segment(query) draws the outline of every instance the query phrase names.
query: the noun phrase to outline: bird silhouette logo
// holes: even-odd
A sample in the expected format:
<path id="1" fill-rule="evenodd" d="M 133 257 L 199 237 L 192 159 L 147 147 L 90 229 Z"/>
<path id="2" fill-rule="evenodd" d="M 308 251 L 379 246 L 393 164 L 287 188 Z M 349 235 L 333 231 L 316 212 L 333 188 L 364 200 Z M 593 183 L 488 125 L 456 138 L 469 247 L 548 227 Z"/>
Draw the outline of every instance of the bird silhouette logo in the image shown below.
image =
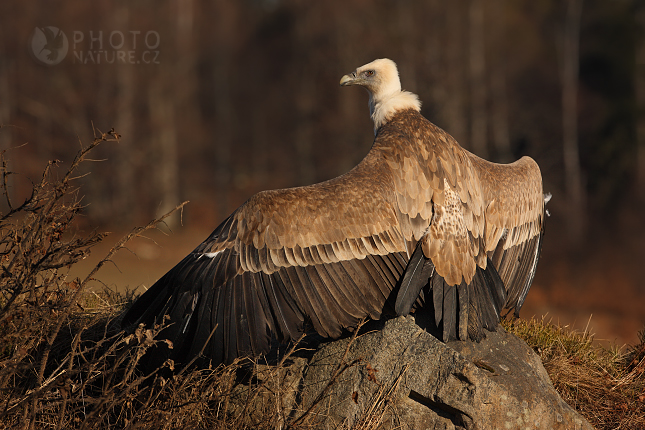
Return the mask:
<path id="1" fill-rule="evenodd" d="M 68 50 L 68 40 L 63 31 L 56 27 L 50 26 L 44 27 L 36 27 L 32 33 L 31 42 L 31 52 L 36 60 L 44 64 L 51 65 L 55 65 L 59 63 L 66 57 Z"/>

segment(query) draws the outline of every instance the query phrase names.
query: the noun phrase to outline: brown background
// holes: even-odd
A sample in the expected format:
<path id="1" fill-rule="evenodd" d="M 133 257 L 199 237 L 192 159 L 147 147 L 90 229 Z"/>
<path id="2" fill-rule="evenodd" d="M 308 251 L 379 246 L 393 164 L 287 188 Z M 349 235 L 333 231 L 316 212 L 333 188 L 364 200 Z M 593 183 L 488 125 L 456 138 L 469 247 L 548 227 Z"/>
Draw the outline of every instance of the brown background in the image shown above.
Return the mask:
<path id="1" fill-rule="evenodd" d="M 342 1 L 248 0 L 96 1 L 88 2 L 3 0 L 0 7 L 0 148 L 10 150 L 11 169 L 21 174 L 10 178 L 12 198 L 20 200 L 49 159 L 60 159 L 66 167 L 81 143 L 91 140 L 92 124 L 103 131 L 113 127 L 123 135 L 121 142 L 102 146 L 94 158 L 105 160 L 85 165 L 89 175 L 80 181 L 87 208 L 78 228 L 82 232 L 96 227 L 121 233 L 188 199 L 182 225 L 175 218 L 170 237 L 153 232 L 154 242 L 139 241 L 131 245 L 136 254 L 122 253 L 116 260 L 119 270 L 109 266 L 98 276 L 112 288 L 148 286 L 202 240 L 234 208 L 258 190 L 307 184 L 331 178 L 352 168 L 369 149 L 373 136 L 364 91 L 337 87 L 340 76 L 378 57 L 389 57 L 398 63 L 403 87 L 420 95 L 423 114 L 455 136 L 463 146 L 491 160 L 505 162 L 529 154 L 541 165 L 546 190 L 552 193 L 543 257 L 522 315 L 542 317 L 583 330 L 586 326 L 602 340 L 634 343 L 645 319 L 643 206 L 645 198 L 645 8 L 636 0 L 570 0 Z M 39 64 L 29 46 L 35 27 L 58 26 L 68 37 L 69 51 L 60 65 Z M 159 36 L 159 46 L 144 41 L 146 33 Z M 132 62 L 120 62 L 115 51 L 124 51 Z M 110 40 L 117 43 L 124 34 L 124 45 L 115 50 Z"/>

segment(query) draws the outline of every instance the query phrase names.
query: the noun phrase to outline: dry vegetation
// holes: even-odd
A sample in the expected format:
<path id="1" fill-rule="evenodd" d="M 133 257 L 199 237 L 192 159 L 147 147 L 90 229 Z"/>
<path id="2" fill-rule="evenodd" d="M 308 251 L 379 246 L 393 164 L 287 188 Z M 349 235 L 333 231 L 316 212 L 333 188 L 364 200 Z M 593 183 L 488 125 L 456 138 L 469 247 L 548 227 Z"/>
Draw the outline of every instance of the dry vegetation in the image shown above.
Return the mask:
<path id="1" fill-rule="evenodd" d="M 295 411 L 283 407 L 281 388 L 289 378 L 284 365 L 295 351 L 295 346 L 285 354 L 277 366 L 262 366 L 256 362 L 241 360 L 227 367 L 181 370 L 170 378 L 161 376 L 163 368 L 144 376 L 137 368 L 137 363 L 148 348 L 156 343 L 155 336 L 162 327 L 140 327 L 132 334 L 120 331 L 118 319 L 123 307 L 133 300 L 129 293 L 124 296 L 105 290 L 97 294 L 91 287 L 99 281 L 94 275 L 121 249 L 132 239 L 155 227 L 184 204 L 122 238 L 84 279 L 68 279 L 69 267 L 88 255 L 90 249 L 107 235 L 95 232 L 83 237 L 75 233 L 74 220 L 83 209 L 76 182 L 80 165 L 97 145 L 120 138 L 114 131 L 99 133 L 91 144 L 82 148 L 67 171 L 59 179 L 59 161 L 50 162 L 25 201 L 17 205 L 10 199 L 6 150 L 0 153 L 0 183 L 7 208 L 0 216 L 0 255 L 2 259 L 2 273 L 0 277 L 0 428 L 38 429 L 43 428 L 68 429 L 136 428 L 163 429 L 205 428 L 214 429 L 278 428 L 290 420 L 292 428 L 309 428 L 315 424 L 315 415 L 307 411 Z M 253 379 L 244 385 L 236 384 L 251 370 L 255 370 Z M 339 363 L 339 373 L 352 364 Z M 163 366 L 173 368 L 172 361 Z"/>
<path id="2" fill-rule="evenodd" d="M 74 219 L 83 208 L 75 183 L 79 166 L 98 144 L 119 139 L 114 131 L 97 134 L 93 142 L 82 149 L 63 175 L 57 162 L 49 163 L 31 195 L 22 203 L 11 202 L 7 188 L 8 170 L 4 152 L 0 154 L 1 182 L 6 208 L 0 216 L 0 254 L 2 261 L 0 280 L 0 428 L 105 429 L 109 428 L 174 429 L 194 428 L 225 429 L 265 428 L 310 428 L 315 426 L 315 414 L 286 408 L 284 387 L 293 382 L 282 364 L 296 360 L 289 351 L 277 366 L 263 366 L 243 360 L 226 367 L 182 371 L 170 378 L 163 378 L 159 372 L 143 376 L 136 368 L 139 358 L 155 342 L 154 337 L 159 328 L 141 328 L 132 334 L 120 332 L 117 315 L 132 297 L 90 291 L 98 270 L 131 239 L 164 221 L 162 217 L 124 237 L 84 279 L 68 279 L 69 267 L 83 258 L 106 235 L 94 232 L 84 236 L 74 233 Z M 645 427 L 645 343 L 626 352 L 603 349 L 593 344 L 591 337 L 538 321 L 516 321 L 506 327 L 526 340 L 540 355 L 559 392 L 599 429 L 636 429 Z M 361 420 L 361 428 L 377 428 L 383 407 L 379 401 L 372 415 Z M 245 385 L 235 384 L 253 366 L 257 375 Z M 354 364 L 340 362 L 336 374 Z"/>
<path id="3" fill-rule="evenodd" d="M 640 430 L 645 428 L 645 331 L 639 333 L 640 344 L 625 351 L 615 348 L 607 349 L 593 343 L 593 336 L 586 332 L 580 333 L 543 321 L 532 319 L 530 320 L 517 320 L 511 323 L 505 322 L 506 329 L 525 340 L 539 355 L 556 389 L 565 401 L 576 409 L 597 429 L 627 429 Z"/>

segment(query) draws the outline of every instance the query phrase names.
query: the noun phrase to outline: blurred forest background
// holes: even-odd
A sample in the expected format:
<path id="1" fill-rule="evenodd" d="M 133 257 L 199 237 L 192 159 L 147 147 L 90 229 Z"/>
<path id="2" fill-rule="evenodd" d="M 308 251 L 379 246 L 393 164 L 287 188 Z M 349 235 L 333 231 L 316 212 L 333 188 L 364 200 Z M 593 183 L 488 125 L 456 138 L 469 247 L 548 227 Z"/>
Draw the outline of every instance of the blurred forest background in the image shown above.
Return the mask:
<path id="1" fill-rule="evenodd" d="M 635 343 L 645 321 L 645 283 L 642 275 L 645 247 L 645 2 L 638 0 L 375 0 L 310 1 L 294 0 L 99 0 L 88 2 L 2 0 L 0 10 L 0 148 L 9 150 L 12 199 L 22 200 L 48 160 L 59 159 L 68 165 L 82 142 L 89 143 L 93 125 L 104 132 L 113 127 L 123 136 L 120 143 L 99 148 L 103 160 L 92 164 L 82 181 L 87 209 L 80 230 L 98 228 L 124 232 L 189 199 L 181 224 L 176 218 L 170 235 L 133 247 L 137 255 L 122 256 L 111 288 L 148 286 L 207 236 L 232 210 L 257 191 L 319 182 L 346 172 L 365 156 L 374 138 L 364 90 L 338 87 L 340 76 L 376 58 L 387 57 L 398 63 L 403 87 L 420 95 L 423 114 L 455 137 L 466 148 L 492 161 L 507 162 L 526 154 L 534 158 L 542 168 L 545 190 L 552 193 L 543 252 L 536 280 L 522 313 L 585 329 L 587 323 L 598 339 Z M 34 33 L 46 26 L 58 27 L 68 38 L 68 53 L 58 65 L 41 64 L 31 44 Z"/>

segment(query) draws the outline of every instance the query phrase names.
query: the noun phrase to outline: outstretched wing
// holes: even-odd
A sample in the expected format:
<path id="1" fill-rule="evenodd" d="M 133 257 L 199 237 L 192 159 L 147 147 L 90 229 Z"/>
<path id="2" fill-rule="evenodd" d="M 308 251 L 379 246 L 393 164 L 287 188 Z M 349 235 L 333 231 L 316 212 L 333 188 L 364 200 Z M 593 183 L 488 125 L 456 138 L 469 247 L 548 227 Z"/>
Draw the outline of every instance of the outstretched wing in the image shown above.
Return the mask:
<path id="1" fill-rule="evenodd" d="M 154 355 L 154 364 L 161 364 L 167 357 L 183 363 L 199 352 L 213 329 L 215 333 L 204 351 L 215 363 L 228 362 L 239 356 L 268 352 L 272 333 L 281 341 L 297 338 L 302 331 L 304 320 L 310 320 L 317 332 L 324 336 L 338 337 L 343 328 L 352 328 L 363 317 L 380 318 L 386 300 L 403 272 L 407 261 L 405 246 L 392 204 L 391 180 L 387 169 L 380 169 L 377 157 L 369 155 L 354 170 L 336 179 L 312 186 L 264 192 L 255 195 L 228 218 L 198 247 L 147 291 L 124 316 L 123 325 L 159 322 L 164 315 L 169 315 L 172 325 L 161 334 L 173 342 L 173 349 Z"/>
<path id="2" fill-rule="evenodd" d="M 518 315 L 532 283 L 540 254 L 544 227 L 545 205 L 541 174 L 537 163 L 529 157 L 525 157 L 513 163 L 506 165 L 492 163 L 470 154 L 473 165 L 479 175 L 484 196 L 489 203 L 486 209 L 485 241 L 487 254 L 495 266 L 506 287 L 507 293 L 505 308 L 511 310 Z"/>
<path id="3" fill-rule="evenodd" d="M 490 163 L 462 149 L 453 138 L 417 113 L 410 111 L 397 115 L 379 134 L 384 144 L 389 140 L 398 141 L 403 133 L 414 144 L 398 149 L 387 159 L 391 166 L 400 225 L 411 259 L 402 281 L 395 307 L 398 314 L 403 315 L 409 312 L 419 293 L 431 277 L 429 284 L 437 328 L 443 331 L 444 340 L 469 337 L 480 340 L 483 336 L 482 328 L 495 329 L 503 307 L 519 310 L 532 282 L 539 253 L 544 212 L 541 177 L 537 164 L 527 157 L 508 165 Z"/>

